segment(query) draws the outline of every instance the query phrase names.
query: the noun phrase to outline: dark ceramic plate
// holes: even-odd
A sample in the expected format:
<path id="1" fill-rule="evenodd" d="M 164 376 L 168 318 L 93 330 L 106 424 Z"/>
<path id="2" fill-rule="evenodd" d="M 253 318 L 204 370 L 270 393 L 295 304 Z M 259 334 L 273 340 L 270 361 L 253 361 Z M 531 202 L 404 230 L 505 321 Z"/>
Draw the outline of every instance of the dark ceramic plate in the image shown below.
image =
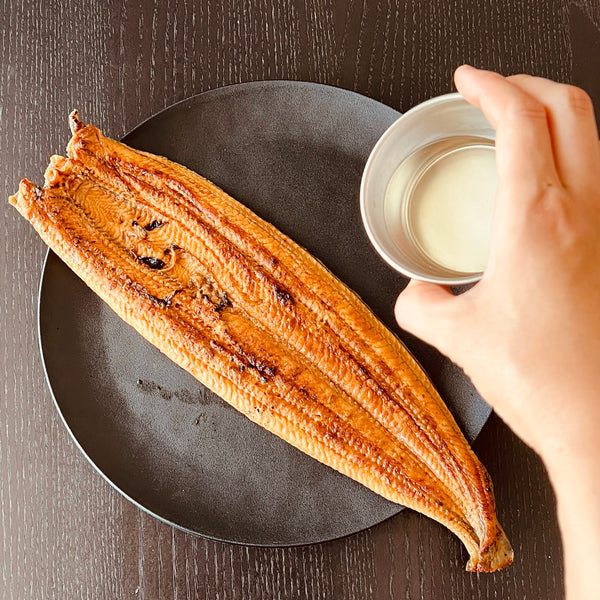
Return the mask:
<path id="1" fill-rule="evenodd" d="M 360 531 L 397 513 L 401 508 L 304 455 L 243 417 L 162 355 L 111 312 L 54 254 L 49 253 L 44 269 L 39 300 L 39 333 L 47 377 L 59 411 L 77 444 L 100 473 L 121 493 L 151 514 L 184 530 L 225 541 L 261 545 L 293 545 L 324 541 Z M 321 85 L 295 82 L 257 82 L 218 89 L 176 104 L 135 128 L 123 141 L 135 147 L 169 157 L 207 177 L 307 248 L 362 297 L 389 327 L 396 331 L 392 307 L 397 294 L 406 282 L 379 259 L 364 233 L 360 219 L 358 194 L 362 170 L 370 151 L 380 135 L 400 114 L 361 95 Z M 431 376 L 471 442 L 479 432 L 490 412 L 461 371 L 431 348 L 400 332 L 401 336 Z"/>

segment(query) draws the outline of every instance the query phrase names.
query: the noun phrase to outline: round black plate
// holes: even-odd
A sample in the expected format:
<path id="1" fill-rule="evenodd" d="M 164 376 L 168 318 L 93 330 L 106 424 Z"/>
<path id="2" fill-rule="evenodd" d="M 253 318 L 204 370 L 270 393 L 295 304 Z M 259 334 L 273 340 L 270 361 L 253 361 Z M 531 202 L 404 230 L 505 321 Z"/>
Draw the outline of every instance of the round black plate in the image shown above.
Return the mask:
<path id="1" fill-rule="evenodd" d="M 308 457 L 247 420 L 171 362 L 111 312 L 54 254 L 49 253 L 44 269 L 39 300 L 40 341 L 47 376 L 57 407 L 77 444 L 101 474 L 125 496 L 159 518 L 185 530 L 225 541 L 261 545 L 296 545 L 333 539 L 368 528 L 402 509 Z M 123 140 L 132 146 L 166 156 L 204 175 L 304 246 L 361 296 L 393 331 L 393 302 L 406 281 L 387 267 L 371 247 L 360 222 L 358 195 L 363 166 L 377 138 L 400 114 L 381 104 L 351 92 L 315 84 L 285 81 L 248 83 L 215 90 L 176 104 L 137 127 Z M 401 336 L 428 372 L 472 442 L 491 412 L 460 370 L 433 349 L 400 332 Z"/>

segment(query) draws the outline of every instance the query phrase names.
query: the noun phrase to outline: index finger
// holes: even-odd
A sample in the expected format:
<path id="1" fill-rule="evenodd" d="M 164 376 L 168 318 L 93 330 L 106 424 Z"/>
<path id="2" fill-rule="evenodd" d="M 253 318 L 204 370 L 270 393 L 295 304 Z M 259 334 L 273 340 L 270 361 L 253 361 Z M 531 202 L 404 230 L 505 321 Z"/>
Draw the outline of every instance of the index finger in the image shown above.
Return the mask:
<path id="1" fill-rule="evenodd" d="M 547 114 L 544 105 L 535 98 L 497 73 L 477 69 L 464 65 L 455 71 L 455 84 L 460 94 L 470 103 L 479 107 L 496 131 L 496 156 L 499 185 L 520 190 L 520 199 L 525 200 L 524 192 L 528 191 L 532 200 L 542 190 L 560 183 L 555 163 Z"/>

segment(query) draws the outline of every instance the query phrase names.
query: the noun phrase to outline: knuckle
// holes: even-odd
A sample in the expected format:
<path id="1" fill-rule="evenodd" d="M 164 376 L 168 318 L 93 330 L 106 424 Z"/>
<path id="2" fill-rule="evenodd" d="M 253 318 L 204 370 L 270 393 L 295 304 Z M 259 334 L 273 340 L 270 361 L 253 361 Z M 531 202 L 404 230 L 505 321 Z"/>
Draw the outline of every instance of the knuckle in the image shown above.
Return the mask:
<path id="1" fill-rule="evenodd" d="M 561 240 L 564 242 L 571 239 L 574 228 L 573 215 L 571 204 L 565 196 L 564 191 L 561 186 L 549 181 L 538 185 L 535 200 L 531 206 L 530 222 L 538 224 L 547 234 L 552 236 L 556 241 Z"/>
<path id="2" fill-rule="evenodd" d="M 547 117 L 545 108 L 543 104 L 531 97 L 523 96 L 509 103 L 506 109 L 506 117 L 512 120 L 532 119 L 537 120 L 546 120 Z"/>
<path id="3" fill-rule="evenodd" d="M 534 196 L 535 200 L 534 204 L 548 214 L 551 214 L 557 211 L 560 212 L 561 208 L 564 205 L 562 188 L 554 181 L 550 179 L 536 181 Z"/>
<path id="4" fill-rule="evenodd" d="M 512 83 L 521 84 L 527 84 L 532 78 L 532 76 L 528 74 L 522 73 L 516 73 L 505 78 Z"/>
<path id="5" fill-rule="evenodd" d="M 593 105 L 590 96 L 582 89 L 578 87 L 570 85 L 564 85 L 562 89 L 565 104 L 574 111 L 587 113 L 593 111 Z"/>

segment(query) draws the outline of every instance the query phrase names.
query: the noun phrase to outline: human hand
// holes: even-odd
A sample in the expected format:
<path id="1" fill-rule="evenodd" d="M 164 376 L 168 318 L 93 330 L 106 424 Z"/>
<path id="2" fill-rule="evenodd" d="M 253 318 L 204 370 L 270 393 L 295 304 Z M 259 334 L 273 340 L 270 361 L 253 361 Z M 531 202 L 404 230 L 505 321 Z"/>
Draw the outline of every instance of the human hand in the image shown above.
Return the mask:
<path id="1" fill-rule="evenodd" d="M 488 263 L 480 283 L 458 297 L 442 286 L 414 281 L 401 293 L 396 305 L 396 318 L 402 327 L 434 345 L 463 368 L 483 396 L 516 433 L 542 455 L 548 465 L 555 457 L 597 438 L 600 421 L 600 400 L 596 401 L 600 388 L 600 149 L 592 104 L 588 96 L 580 89 L 525 75 L 504 78 L 497 74 L 463 66 L 456 71 L 455 82 L 459 92 L 470 102 L 480 107 L 495 129 L 498 184 L 491 248 Z"/>
<path id="2" fill-rule="evenodd" d="M 400 295 L 395 306 L 396 319 L 402 327 L 437 347 L 464 369 L 483 396 L 513 430 L 539 453 L 546 465 L 556 493 L 565 557 L 566 590 L 569 598 L 600 598 L 596 575 L 600 553 L 600 360 L 600 146 L 590 97 L 576 88 L 525 75 L 504 78 L 494 73 L 461 66 L 454 75 L 457 88 L 467 101 L 480 107 L 496 131 L 496 154 L 498 181 L 490 254 L 483 277 L 473 288 L 459 296 L 436 284 L 412 281 Z"/>

